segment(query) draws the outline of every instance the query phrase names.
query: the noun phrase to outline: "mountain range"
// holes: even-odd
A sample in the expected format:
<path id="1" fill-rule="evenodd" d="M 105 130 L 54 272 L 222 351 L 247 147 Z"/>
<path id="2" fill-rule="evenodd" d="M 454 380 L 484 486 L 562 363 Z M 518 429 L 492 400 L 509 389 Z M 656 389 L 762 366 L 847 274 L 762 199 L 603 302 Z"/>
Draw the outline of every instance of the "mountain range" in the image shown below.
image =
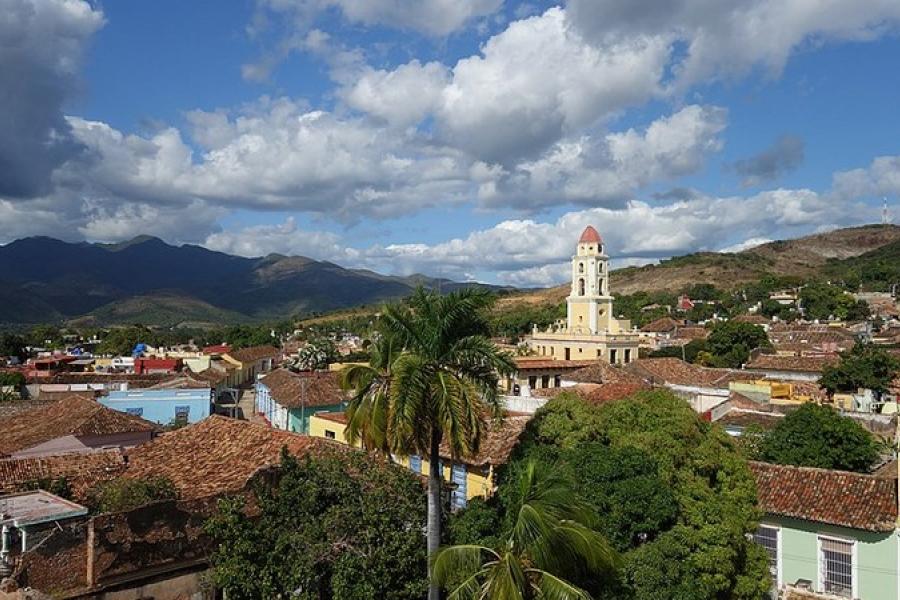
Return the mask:
<path id="1" fill-rule="evenodd" d="M 336 264 L 298 256 L 269 255 L 261 258 L 238 257 L 192 245 L 173 246 L 155 237 L 143 236 L 119 244 L 71 243 L 45 237 L 24 238 L 0 247 L 0 323 L 15 324 L 75 320 L 101 325 L 137 322 L 165 326 L 234 323 L 309 314 L 402 298 L 418 285 L 450 291 L 469 284 L 417 275 L 407 277 L 387 276 L 366 270 L 343 268 Z"/>
<path id="2" fill-rule="evenodd" d="M 20 324 L 74 320 L 98 325 L 110 325 L 136 322 L 161 326 L 227 324 L 321 313 L 405 297 L 418 285 L 447 291 L 474 284 L 414 275 L 408 277 L 388 276 L 304 257 L 273 254 L 258 259 L 234 256 L 192 245 L 173 246 L 156 238 L 144 236 L 119 244 L 71 243 L 44 237 L 24 238 L 0 247 L 0 323 Z M 791 240 L 773 241 L 736 253 L 700 252 L 663 260 L 657 264 L 615 270 L 610 281 L 615 293 L 629 294 L 639 291 L 678 291 L 696 283 L 711 283 L 724 288 L 736 287 L 772 275 L 792 275 L 808 278 L 843 278 L 850 274 L 875 274 L 882 280 L 900 283 L 900 226 L 874 225 L 836 230 Z M 511 303 L 560 302 L 568 293 L 569 285 L 517 292 L 511 288 L 489 287 L 507 292 L 501 306 Z"/>

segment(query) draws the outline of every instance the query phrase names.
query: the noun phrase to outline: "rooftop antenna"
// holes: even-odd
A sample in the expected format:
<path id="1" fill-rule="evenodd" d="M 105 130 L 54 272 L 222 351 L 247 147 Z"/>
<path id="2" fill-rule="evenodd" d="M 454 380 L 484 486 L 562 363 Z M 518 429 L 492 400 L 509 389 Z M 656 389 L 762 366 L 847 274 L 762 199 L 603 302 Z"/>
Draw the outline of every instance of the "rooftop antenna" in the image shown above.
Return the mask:
<path id="1" fill-rule="evenodd" d="M 882 225 L 888 225 L 890 222 L 890 215 L 889 211 L 886 197 L 883 197 L 882 216 Z"/>

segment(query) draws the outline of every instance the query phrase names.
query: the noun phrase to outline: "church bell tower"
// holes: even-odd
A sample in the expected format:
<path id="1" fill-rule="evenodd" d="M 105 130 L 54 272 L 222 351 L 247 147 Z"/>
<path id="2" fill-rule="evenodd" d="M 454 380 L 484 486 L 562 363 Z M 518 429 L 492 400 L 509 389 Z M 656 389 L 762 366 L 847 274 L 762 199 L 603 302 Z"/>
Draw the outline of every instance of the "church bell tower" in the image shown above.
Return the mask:
<path id="1" fill-rule="evenodd" d="M 572 284 L 570 294 L 567 298 L 567 325 L 569 332 L 581 334 L 595 334 L 610 330 L 613 300 L 609 293 L 608 257 L 605 253 L 603 241 L 596 229 L 589 225 L 582 234 L 577 244 L 576 253 L 572 259 Z"/>

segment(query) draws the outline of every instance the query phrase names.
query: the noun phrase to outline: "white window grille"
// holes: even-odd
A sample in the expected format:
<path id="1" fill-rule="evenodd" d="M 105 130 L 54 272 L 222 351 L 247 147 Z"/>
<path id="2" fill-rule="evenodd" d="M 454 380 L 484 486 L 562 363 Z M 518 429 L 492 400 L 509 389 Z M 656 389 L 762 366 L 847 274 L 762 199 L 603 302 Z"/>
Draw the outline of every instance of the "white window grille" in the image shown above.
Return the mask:
<path id="1" fill-rule="evenodd" d="M 755 542 L 761 545 L 767 551 L 769 570 L 772 580 L 774 586 L 778 587 L 779 577 L 779 532 L 777 528 L 760 524 L 753 537 Z"/>
<path id="2" fill-rule="evenodd" d="M 853 564 L 854 542 L 824 537 L 819 537 L 820 554 L 819 558 L 820 578 L 822 591 L 842 597 L 852 598 L 854 581 Z"/>

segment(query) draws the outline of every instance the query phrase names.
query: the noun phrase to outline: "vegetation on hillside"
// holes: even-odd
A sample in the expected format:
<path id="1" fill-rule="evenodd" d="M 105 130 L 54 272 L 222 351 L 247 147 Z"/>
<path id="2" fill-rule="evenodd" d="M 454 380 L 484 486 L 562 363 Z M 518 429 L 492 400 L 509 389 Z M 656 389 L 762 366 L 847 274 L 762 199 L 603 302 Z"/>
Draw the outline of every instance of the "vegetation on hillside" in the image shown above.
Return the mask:
<path id="1" fill-rule="evenodd" d="M 650 600 L 660 598 L 716 599 L 723 598 L 757 600 L 765 595 L 769 585 L 765 554 L 747 535 L 755 530 L 757 514 L 754 480 L 739 450 L 724 431 L 700 420 L 685 402 L 665 391 L 652 391 L 597 408 L 565 392 L 542 408 L 529 426 L 511 463 L 503 470 L 498 495 L 488 503 L 475 503 L 454 518 L 449 529 L 456 543 L 496 544 L 497 525 L 514 523 L 519 474 L 532 462 L 574 478 L 577 493 L 594 508 L 599 530 L 622 556 L 622 567 L 614 577 L 585 574 L 575 582 L 597 598 Z"/>

